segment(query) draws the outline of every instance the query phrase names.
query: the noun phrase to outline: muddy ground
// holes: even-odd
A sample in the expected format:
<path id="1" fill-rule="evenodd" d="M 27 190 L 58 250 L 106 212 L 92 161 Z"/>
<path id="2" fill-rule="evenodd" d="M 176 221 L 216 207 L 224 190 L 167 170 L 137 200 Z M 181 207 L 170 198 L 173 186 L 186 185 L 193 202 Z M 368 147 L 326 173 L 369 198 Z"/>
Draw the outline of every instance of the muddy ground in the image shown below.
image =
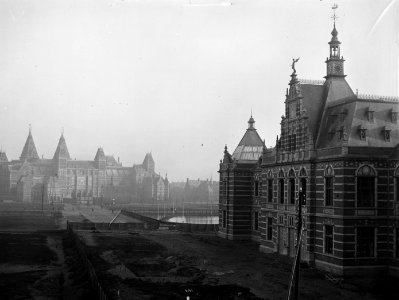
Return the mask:
<path id="1" fill-rule="evenodd" d="M 211 234 L 188 234 L 175 231 L 147 231 L 124 233 L 82 232 L 78 235 L 84 240 L 100 281 L 111 299 L 186 299 L 187 295 L 191 299 L 286 299 L 292 260 L 275 254 L 260 254 L 255 243 L 239 243 L 219 238 Z M 335 284 L 326 279 L 325 274 L 310 268 L 301 270 L 300 293 L 301 299 L 399 299 L 399 293 L 395 288 L 398 282 L 390 277 L 381 277 L 377 279 L 355 279 L 345 280 Z"/>
<path id="2" fill-rule="evenodd" d="M 49 299 L 94 299 L 92 290 L 89 284 L 87 275 L 65 231 L 53 231 L 19 232 L 0 232 L 0 299 L 38 299 L 42 300 Z"/>

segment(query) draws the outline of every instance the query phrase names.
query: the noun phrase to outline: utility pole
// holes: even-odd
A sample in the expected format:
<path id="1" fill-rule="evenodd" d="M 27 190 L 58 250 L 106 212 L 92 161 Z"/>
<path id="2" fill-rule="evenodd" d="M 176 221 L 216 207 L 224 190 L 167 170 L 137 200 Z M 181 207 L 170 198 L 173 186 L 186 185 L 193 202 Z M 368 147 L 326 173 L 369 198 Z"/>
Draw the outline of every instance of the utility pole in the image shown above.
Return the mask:
<path id="1" fill-rule="evenodd" d="M 41 204 L 42 215 L 43 213 L 43 209 L 44 195 L 44 182 L 42 185 L 42 193 L 41 197 L 42 195 L 41 200 L 42 204 L 41 202 L 42 206 Z"/>
<path id="2" fill-rule="evenodd" d="M 301 253 L 301 249 L 302 221 L 302 205 L 304 205 L 306 200 L 305 198 L 306 196 L 302 190 L 301 188 L 299 192 L 298 207 L 298 212 L 297 233 L 297 247 L 298 247 L 296 260 L 295 267 L 295 284 L 294 295 L 294 299 L 297 300 L 299 299 L 299 275 L 300 267 Z"/>

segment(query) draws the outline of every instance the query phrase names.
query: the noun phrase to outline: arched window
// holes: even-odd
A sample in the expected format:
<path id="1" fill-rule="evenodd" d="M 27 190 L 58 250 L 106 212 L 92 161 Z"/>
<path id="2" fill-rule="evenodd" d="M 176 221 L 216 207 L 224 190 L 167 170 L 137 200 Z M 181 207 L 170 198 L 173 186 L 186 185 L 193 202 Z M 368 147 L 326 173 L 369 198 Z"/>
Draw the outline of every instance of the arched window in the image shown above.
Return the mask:
<path id="1" fill-rule="evenodd" d="M 325 186 L 325 206 L 333 206 L 334 181 L 334 171 L 332 167 L 330 166 L 328 166 L 325 170 L 324 176 Z"/>
<path id="2" fill-rule="evenodd" d="M 279 191 L 278 189 L 279 202 L 280 204 L 284 204 L 284 188 L 285 190 L 284 183 L 284 171 L 282 170 L 280 170 L 278 175 L 279 179 L 278 178 Z"/>
<path id="3" fill-rule="evenodd" d="M 395 199 L 398 203 L 399 201 L 399 167 L 397 167 L 395 171 Z"/>
<path id="4" fill-rule="evenodd" d="M 295 204 L 295 173 L 293 169 L 292 168 L 289 172 L 288 176 L 289 178 L 289 203 L 291 204 Z"/>
<path id="5" fill-rule="evenodd" d="M 357 186 L 356 184 L 357 190 L 357 207 L 375 207 L 375 184 L 376 172 L 373 167 L 368 165 L 364 165 L 358 169 L 356 174 Z"/>

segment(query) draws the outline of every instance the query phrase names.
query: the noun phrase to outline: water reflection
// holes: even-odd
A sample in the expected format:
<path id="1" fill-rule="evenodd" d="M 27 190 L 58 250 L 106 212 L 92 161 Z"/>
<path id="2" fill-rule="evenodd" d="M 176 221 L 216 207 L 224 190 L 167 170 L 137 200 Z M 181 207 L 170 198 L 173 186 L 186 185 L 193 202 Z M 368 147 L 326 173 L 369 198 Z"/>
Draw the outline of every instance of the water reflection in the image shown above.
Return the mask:
<path id="1" fill-rule="evenodd" d="M 219 217 L 217 216 L 176 216 L 178 217 L 173 217 L 167 220 L 170 222 L 181 223 L 201 224 L 218 224 L 219 222 Z"/>

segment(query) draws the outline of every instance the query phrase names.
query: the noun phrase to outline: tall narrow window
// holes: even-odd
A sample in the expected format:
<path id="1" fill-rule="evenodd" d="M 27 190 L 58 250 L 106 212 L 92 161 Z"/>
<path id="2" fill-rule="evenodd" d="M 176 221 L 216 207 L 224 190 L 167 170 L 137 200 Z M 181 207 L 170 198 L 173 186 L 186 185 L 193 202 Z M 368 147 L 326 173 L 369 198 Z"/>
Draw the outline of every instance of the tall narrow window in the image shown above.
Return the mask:
<path id="1" fill-rule="evenodd" d="M 328 166 L 325 171 L 325 206 L 333 206 L 333 178 L 334 174 L 333 170 L 331 166 Z"/>
<path id="2" fill-rule="evenodd" d="M 324 247 L 325 253 L 332 254 L 333 252 L 333 226 L 331 225 L 325 225 L 325 230 Z"/>
<path id="3" fill-rule="evenodd" d="M 357 230 L 357 257 L 374 257 L 375 239 L 374 232 L 374 228 L 372 227 L 358 227 Z"/>
<path id="4" fill-rule="evenodd" d="M 260 181 L 256 180 L 254 182 L 254 194 L 255 196 L 259 196 L 259 182 Z"/>
<path id="5" fill-rule="evenodd" d="M 258 230 L 259 224 L 259 214 L 258 212 L 254 212 L 254 230 Z"/>
<path id="6" fill-rule="evenodd" d="M 290 179 L 289 180 L 290 196 L 290 204 L 295 204 L 295 180 L 296 179 L 292 178 Z"/>
<path id="7" fill-rule="evenodd" d="M 280 178 L 282 179 L 279 179 L 279 200 L 280 204 L 284 204 L 284 179 Z"/>
<path id="8" fill-rule="evenodd" d="M 272 217 L 268 217 L 267 220 L 267 240 L 272 240 L 273 226 L 272 228 L 273 219 Z"/>
<path id="9" fill-rule="evenodd" d="M 273 179 L 268 179 L 268 202 L 273 202 Z"/>
<path id="10" fill-rule="evenodd" d="M 306 178 L 301 178 L 301 189 L 305 196 L 306 196 L 307 189 L 306 188 Z"/>
<path id="11" fill-rule="evenodd" d="M 375 203 L 375 178 L 376 174 L 373 168 L 367 165 L 360 167 L 357 173 L 357 207 L 374 207 Z"/>

